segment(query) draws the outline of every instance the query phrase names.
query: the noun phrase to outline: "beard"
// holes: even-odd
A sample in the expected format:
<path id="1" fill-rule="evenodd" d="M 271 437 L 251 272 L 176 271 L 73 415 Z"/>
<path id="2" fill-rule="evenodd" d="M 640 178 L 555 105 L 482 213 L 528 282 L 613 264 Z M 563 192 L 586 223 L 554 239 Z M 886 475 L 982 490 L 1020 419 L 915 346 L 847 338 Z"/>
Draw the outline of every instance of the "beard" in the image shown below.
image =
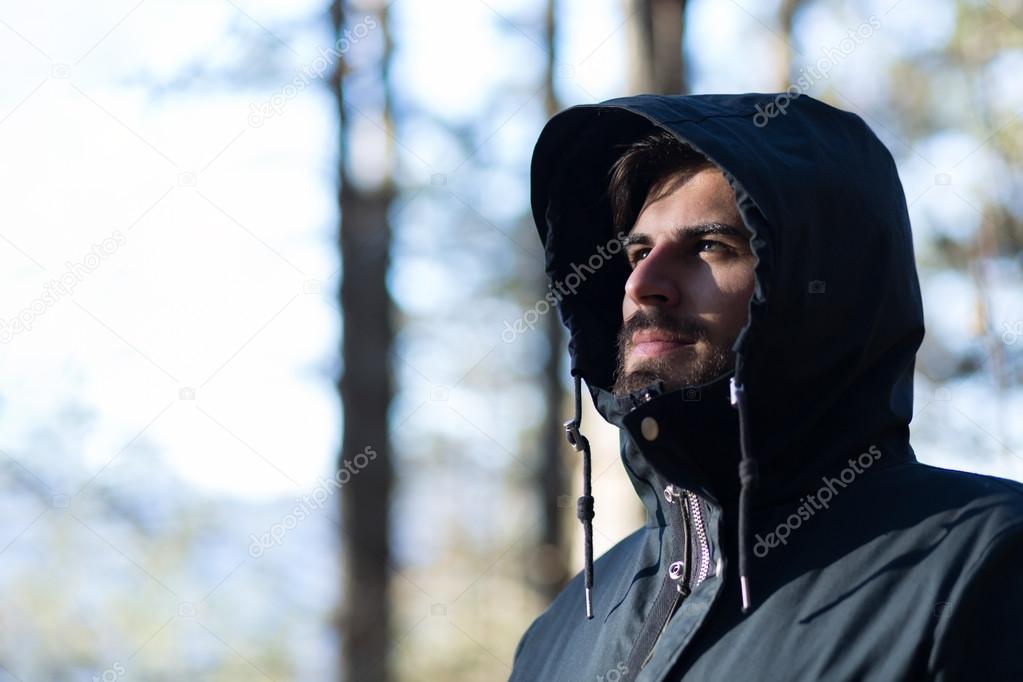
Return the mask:
<path id="1" fill-rule="evenodd" d="M 704 384 L 724 374 L 731 369 L 734 363 L 735 354 L 730 347 L 716 345 L 710 342 L 706 328 L 694 319 L 676 320 L 658 307 L 650 315 L 639 309 L 623 324 L 617 339 L 618 356 L 612 392 L 618 396 L 623 396 L 659 380 L 664 382 L 666 391 Z M 678 350 L 636 362 L 630 371 L 626 371 L 626 360 L 632 349 L 632 338 L 635 333 L 647 329 L 654 329 L 673 335 L 690 339 L 695 342 Z"/>

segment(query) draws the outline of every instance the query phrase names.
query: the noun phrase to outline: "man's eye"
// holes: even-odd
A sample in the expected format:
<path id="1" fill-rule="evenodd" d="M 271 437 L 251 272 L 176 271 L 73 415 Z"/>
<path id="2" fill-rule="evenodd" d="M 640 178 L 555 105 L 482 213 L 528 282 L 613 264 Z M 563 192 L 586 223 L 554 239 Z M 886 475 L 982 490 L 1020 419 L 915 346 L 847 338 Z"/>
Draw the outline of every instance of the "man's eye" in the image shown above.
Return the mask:
<path id="1" fill-rule="evenodd" d="M 635 267 L 636 263 L 641 260 L 645 255 L 649 253 L 649 249 L 642 248 L 640 249 L 636 249 L 628 253 L 627 258 L 630 264 Z"/>
<path id="2" fill-rule="evenodd" d="M 697 243 L 697 250 L 701 252 L 706 251 L 717 252 L 730 250 L 730 247 L 726 244 L 722 242 L 714 240 L 702 240 Z"/>

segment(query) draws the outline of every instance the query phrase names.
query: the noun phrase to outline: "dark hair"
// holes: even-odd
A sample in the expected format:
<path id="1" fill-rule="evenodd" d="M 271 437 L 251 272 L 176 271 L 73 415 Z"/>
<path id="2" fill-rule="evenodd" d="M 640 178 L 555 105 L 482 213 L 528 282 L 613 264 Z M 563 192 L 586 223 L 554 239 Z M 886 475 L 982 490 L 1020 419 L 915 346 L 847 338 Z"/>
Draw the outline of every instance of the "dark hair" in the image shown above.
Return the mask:
<path id="1" fill-rule="evenodd" d="M 666 130 L 659 130 L 630 143 L 620 146 L 625 150 L 610 169 L 608 189 L 612 218 L 616 231 L 630 231 L 648 199 L 652 201 L 670 193 L 701 170 L 716 167 L 707 158 Z"/>

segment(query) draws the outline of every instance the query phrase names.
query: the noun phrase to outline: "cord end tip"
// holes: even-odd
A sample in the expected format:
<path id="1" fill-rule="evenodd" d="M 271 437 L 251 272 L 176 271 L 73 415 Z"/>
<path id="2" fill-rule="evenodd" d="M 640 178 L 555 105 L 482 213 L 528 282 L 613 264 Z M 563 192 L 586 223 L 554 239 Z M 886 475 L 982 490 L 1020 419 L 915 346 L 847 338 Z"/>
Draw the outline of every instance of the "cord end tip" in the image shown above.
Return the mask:
<path id="1" fill-rule="evenodd" d="M 587 619 L 593 619 L 592 598 L 592 590 L 590 587 L 585 587 L 586 609 Z"/>
<path id="2" fill-rule="evenodd" d="M 749 592 L 748 578 L 745 576 L 740 576 L 741 599 L 742 603 L 741 609 L 743 614 L 745 614 L 749 612 L 751 602 Z"/>

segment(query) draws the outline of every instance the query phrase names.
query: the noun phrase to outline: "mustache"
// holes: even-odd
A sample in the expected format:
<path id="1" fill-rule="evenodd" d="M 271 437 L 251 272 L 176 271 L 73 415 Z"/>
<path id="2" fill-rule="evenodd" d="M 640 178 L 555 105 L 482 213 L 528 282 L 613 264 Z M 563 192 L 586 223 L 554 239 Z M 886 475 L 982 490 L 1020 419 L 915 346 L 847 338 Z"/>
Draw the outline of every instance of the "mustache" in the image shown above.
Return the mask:
<path id="1" fill-rule="evenodd" d="M 690 339 L 696 341 L 707 339 L 707 330 L 700 322 L 692 318 L 677 319 L 660 309 L 656 309 L 651 313 L 638 310 L 624 322 L 619 333 L 618 341 L 619 349 L 623 350 L 629 345 L 634 334 L 639 331 L 650 329 L 654 329 L 679 339 Z"/>

